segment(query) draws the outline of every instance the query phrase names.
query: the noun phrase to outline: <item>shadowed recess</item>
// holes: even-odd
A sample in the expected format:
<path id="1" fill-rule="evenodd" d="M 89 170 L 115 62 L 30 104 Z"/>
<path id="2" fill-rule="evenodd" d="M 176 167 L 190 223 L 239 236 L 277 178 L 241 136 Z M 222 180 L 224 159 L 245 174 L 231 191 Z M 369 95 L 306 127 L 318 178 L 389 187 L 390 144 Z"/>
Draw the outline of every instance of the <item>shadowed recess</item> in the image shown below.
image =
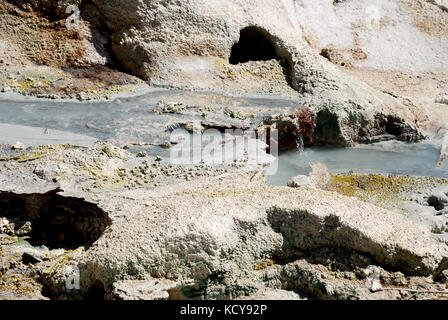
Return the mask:
<path id="1" fill-rule="evenodd" d="M 0 192 L 0 215 L 8 219 L 19 226 L 25 222 L 31 222 L 32 229 L 29 241 L 31 244 L 36 246 L 45 245 L 51 249 L 56 248 L 74 249 L 83 246 L 87 249 L 101 236 L 111 221 L 106 212 L 101 209 L 96 205 L 79 198 L 69 197 L 65 197 L 58 194 L 60 190 L 56 189 L 43 194 L 18 194 L 10 192 Z"/>
<path id="2" fill-rule="evenodd" d="M 237 64 L 252 61 L 266 61 L 279 58 L 276 52 L 274 44 L 271 40 L 268 33 L 263 30 L 256 27 L 246 27 L 240 31 L 240 37 L 239 42 L 232 47 L 230 59 L 229 60 L 230 64 Z"/>

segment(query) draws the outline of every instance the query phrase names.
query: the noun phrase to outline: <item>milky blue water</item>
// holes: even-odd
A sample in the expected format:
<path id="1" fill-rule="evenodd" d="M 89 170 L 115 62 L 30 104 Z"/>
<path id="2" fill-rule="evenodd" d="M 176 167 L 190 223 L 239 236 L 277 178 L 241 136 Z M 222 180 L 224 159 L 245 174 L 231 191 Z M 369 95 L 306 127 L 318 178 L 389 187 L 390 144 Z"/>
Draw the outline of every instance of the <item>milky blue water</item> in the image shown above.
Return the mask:
<path id="1" fill-rule="evenodd" d="M 166 123 L 176 121 L 187 121 L 202 120 L 200 113 L 193 115 L 171 114 L 158 114 L 153 111 L 160 101 L 177 101 L 181 102 L 185 99 L 210 99 L 210 102 L 217 101 L 229 106 L 250 106 L 289 107 L 293 108 L 297 106 L 297 101 L 279 98 L 274 98 L 262 96 L 240 97 L 235 97 L 203 92 L 202 93 L 173 90 L 155 89 L 144 94 L 118 98 L 111 101 L 101 101 L 83 102 L 64 100 L 37 99 L 32 97 L 0 94 L 0 123 L 30 126 L 64 131 L 84 135 L 103 140 L 108 140 L 120 146 L 135 142 L 140 144 L 158 142 L 166 137 Z"/>
<path id="2" fill-rule="evenodd" d="M 282 108 L 286 107 L 295 108 L 297 101 L 259 96 L 240 98 L 242 97 L 220 96 L 204 93 L 196 93 L 174 90 L 155 90 L 138 96 L 124 97 L 105 102 L 83 102 L 41 99 L 4 95 L 0 95 L 0 143 L 13 143 L 21 140 L 28 145 L 55 143 L 69 143 L 87 146 L 97 139 L 110 141 L 120 146 L 130 143 L 150 144 L 159 142 L 167 138 L 166 122 L 171 121 L 193 120 L 201 115 L 159 114 L 153 111 L 160 100 L 181 101 L 186 97 L 190 98 L 209 95 L 209 97 L 231 106 L 265 106 Z M 324 164 L 334 173 L 381 173 L 385 174 L 448 177 L 448 163 L 440 169 L 434 168 L 439 158 L 439 141 L 429 141 L 411 144 L 393 141 L 369 145 L 362 145 L 352 148 L 314 147 L 301 152 L 285 152 L 280 154 L 274 164 L 275 174 L 268 177 L 270 183 L 276 185 L 286 185 L 288 180 L 295 175 L 310 173 L 310 163 L 320 162 Z M 167 156 L 170 151 L 156 150 L 155 153 L 165 152 Z"/>
<path id="3" fill-rule="evenodd" d="M 446 162 L 440 169 L 436 168 L 436 163 L 438 162 L 440 154 L 438 141 L 427 141 L 420 143 L 406 143 L 395 141 L 389 141 L 370 145 L 362 145 L 352 148 L 340 148 L 324 146 L 310 148 L 300 153 L 294 151 L 281 153 L 276 163 L 272 164 L 279 167 L 276 174 L 268 177 L 269 183 L 275 185 L 286 185 L 289 179 L 296 175 L 308 175 L 311 171 L 310 164 L 319 162 L 325 164 L 332 173 L 375 173 L 399 175 L 430 176 L 448 178 L 448 165 Z"/>

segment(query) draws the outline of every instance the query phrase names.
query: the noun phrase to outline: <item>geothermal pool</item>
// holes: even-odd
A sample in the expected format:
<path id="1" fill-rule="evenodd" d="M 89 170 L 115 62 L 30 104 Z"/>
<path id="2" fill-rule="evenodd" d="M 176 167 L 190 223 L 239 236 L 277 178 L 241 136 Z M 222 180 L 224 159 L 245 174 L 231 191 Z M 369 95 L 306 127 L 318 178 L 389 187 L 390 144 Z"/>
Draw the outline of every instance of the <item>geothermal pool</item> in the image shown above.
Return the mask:
<path id="1" fill-rule="evenodd" d="M 296 175 L 308 175 L 311 171 L 310 164 L 318 162 L 325 164 L 333 174 L 356 173 L 374 173 L 400 175 L 427 176 L 442 177 L 448 178 L 448 166 L 446 162 L 440 169 L 435 168 L 440 156 L 439 147 L 440 141 L 429 140 L 419 143 L 407 143 L 396 141 L 390 141 L 367 145 L 361 145 L 351 148 L 342 148 L 321 146 L 307 149 L 301 152 L 295 151 L 281 153 L 273 165 L 274 167 L 278 167 L 277 172 L 273 175 L 268 176 L 269 183 L 273 185 L 286 185 L 289 179 Z"/>
<path id="2" fill-rule="evenodd" d="M 191 99 L 208 97 L 212 100 L 221 99 L 219 103 L 231 106 L 268 106 L 273 109 L 286 107 L 294 109 L 297 105 L 297 101 L 262 96 L 246 97 L 235 97 L 205 93 L 195 93 L 176 90 L 155 90 L 137 96 L 118 98 L 112 101 L 100 102 L 82 102 L 58 100 L 39 99 L 14 95 L 0 95 L 0 143 L 7 144 L 20 141 L 29 146 L 44 144 L 57 144 L 70 143 L 74 145 L 87 146 L 98 140 L 107 140 L 119 146 L 136 144 L 143 147 L 129 148 L 131 152 L 146 150 L 149 155 L 159 155 L 165 158 L 170 155 L 170 150 L 162 148 L 156 144 L 167 140 L 166 122 L 200 120 L 200 114 L 160 114 L 154 111 L 159 100 L 182 100 L 186 97 Z M 369 145 L 361 145 L 352 148 L 314 147 L 301 152 L 295 151 L 281 153 L 271 166 L 275 170 L 267 170 L 273 174 L 268 176 L 269 183 L 275 185 L 286 185 L 289 179 L 296 175 L 310 173 L 310 163 L 320 162 L 326 165 L 332 173 L 374 173 L 421 176 L 448 177 L 448 163 L 438 170 L 435 166 L 439 158 L 440 141 L 431 140 L 418 143 L 405 143 L 394 141 L 385 142 Z"/>
<path id="3" fill-rule="evenodd" d="M 245 107 L 258 106 L 268 106 L 272 108 L 295 108 L 298 102 L 290 99 L 274 98 L 266 96 L 260 96 L 236 97 L 207 92 L 192 92 L 177 90 L 154 89 L 143 94 L 117 98 L 110 101 L 84 101 L 39 99 L 32 97 L 26 97 L 15 94 L 0 94 L 0 123 L 38 127 L 80 134 L 102 140 L 106 140 L 119 145 L 135 142 L 144 143 L 155 140 L 161 133 L 161 127 L 165 131 L 167 122 L 182 121 L 202 120 L 200 114 L 160 114 L 154 111 L 160 101 L 178 102 L 187 99 L 194 101 L 199 99 L 210 101 L 210 104 L 217 102 L 224 104 L 230 107 L 235 106 Z"/>

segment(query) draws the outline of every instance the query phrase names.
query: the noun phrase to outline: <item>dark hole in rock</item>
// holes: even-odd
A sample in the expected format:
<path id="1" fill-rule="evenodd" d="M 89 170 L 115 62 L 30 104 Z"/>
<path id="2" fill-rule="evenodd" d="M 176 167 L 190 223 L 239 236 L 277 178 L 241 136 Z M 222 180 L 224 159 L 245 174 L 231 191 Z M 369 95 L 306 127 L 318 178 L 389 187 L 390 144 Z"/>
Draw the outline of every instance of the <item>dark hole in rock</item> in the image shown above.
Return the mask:
<path id="1" fill-rule="evenodd" d="M 441 200 L 441 199 L 435 196 L 430 196 L 428 199 L 428 205 L 433 207 L 438 211 L 440 211 L 444 209 L 445 207 L 444 203 Z"/>
<path id="2" fill-rule="evenodd" d="M 274 44 L 270 39 L 268 33 L 261 29 L 256 27 L 246 27 L 240 31 L 240 37 L 239 42 L 232 47 L 231 54 L 229 61 L 232 64 L 237 64 L 252 61 L 266 61 L 278 58 Z"/>
<path id="3" fill-rule="evenodd" d="M 282 127 L 281 125 L 279 128 L 278 139 L 278 151 L 294 150 L 298 149 L 299 145 L 299 135 L 300 133 L 297 127 L 293 125 L 284 123 Z"/>
<path id="4" fill-rule="evenodd" d="M 252 61 L 266 61 L 275 59 L 279 62 L 288 85 L 294 88 L 293 81 L 293 75 L 294 65 L 291 54 L 288 50 L 278 45 L 281 41 L 262 28 L 255 26 L 248 26 L 240 30 L 240 38 L 238 42 L 233 45 L 229 59 L 229 63 L 235 65 Z"/>
<path id="5" fill-rule="evenodd" d="M 44 194 L 18 194 L 10 192 L 0 192 L 0 215 L 5 217 L 12 221 L 30 221 L 32 230 L 28 241 L 34 246 L 38 246 L 45 245 L 51 249 L 56 248 L 75 249 L 81 246 L 88 248 L 102 235 L 106 228 L 112 223 L 106 212 L 105 212 L 96 205 L 88 202 L 83 199 L 71 197 L 65 197 L 58 194 L 59 190 L 53 190 Z"/>
<path id="6" fill-rule="evenodd" d="M 344 140 L 342 134 L 338 118 L 338 116 L 329 110 L 324 109 L 319 111 L 316 115 L 316 125 L 314 129 L 313 136 L 315 143 L 332 144 L 344 144 Z"/>
<path id="7" fill-rule="evenodd" d="M 28 253 L 23 253 L 22 256 L 22 260 L 23 264 L 27 265 L 31 264 L 35 264 L 41 262 L 41 260 Z"/>
<path id="8" fill-rule="evenodd" d="M 282 151 L 293 150 L 297 150 L 299 145 L 299 138 L 301 133 L 299 129 L 297 119 L 293 119 L 292 117 L 286 117 L 281 119 L 270 119 L 265 121 L 265 124 L 268 125 L 266 135 L 266 140 L 268 147 L 267 153 L 271 153 L 271 148 L 274 147 L 274 150 Z"/>
<path id="9" fill-rule="evenodd" d="M 400 141 L 413 142 L 417 142 L 424 139 L 425 137 L 420 131 L 419 133 L 418 125 L 414 123 L 411 123 L 400 117 L 395 115 L 390 115 L 378 114 L 376 116 L 377 120 L 376 129 L 380 129 L 380 132 L 375 133 L 375 136 L 382 136 L 389 137 L 386 139 L 391 140 L 390 136 Z"/>
<path id="10" fill-rule="evenodd" d="M 385 125 L 385 129 L 386 133 L 396 136 L 402 135 L 404 131 L 403 126 L 403 120 L 400 119 L 392 116 L 389 116 Z"/>
<path id="11" fill-rule="evenodd" d="M 105 290 L 104 285 L 101 281 L 97 280 L 98 281 L 93 282 L 91 286 L 89 288 L 86 295 L 86 300 L 96 300 L 96 301 L 100 300 L 104 300 L 105 298 L 106 291 Z"/>

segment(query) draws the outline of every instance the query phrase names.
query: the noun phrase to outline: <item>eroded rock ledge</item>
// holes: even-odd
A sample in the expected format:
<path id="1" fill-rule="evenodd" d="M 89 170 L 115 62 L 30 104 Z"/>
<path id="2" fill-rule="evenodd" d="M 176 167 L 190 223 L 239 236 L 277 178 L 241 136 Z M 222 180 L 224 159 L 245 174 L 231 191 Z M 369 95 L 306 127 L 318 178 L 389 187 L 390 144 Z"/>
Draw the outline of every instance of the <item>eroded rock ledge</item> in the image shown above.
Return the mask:
<path id="1" fill-rule="evenodd" d="M 310 108 L 317 115 L 329 112 L 339 128 L 329 128 L 341 136 L 333 142 L 352 143 L 384 140 L 393 135 L 404 141 L 416 141 L 435 131 L 433 124 L 421 128 L 415 123 L 444 123 L 432 108 L 420 113 L 416 107 L 421 105 L 420 101 L 406 101 L 408 96 L 401 94 L 390 94 L 367 81 L 361 81 L 350 75 L 351 70 L 342 70 L 324 57 L 305 31 L 314 27 L 298 20 L 308 7 L 296 6 L 286 0 L 273 3 L 269 1 L 204 1 L 191 0 L 181 4 L 161 1 L 149 4 L 145 1 L 81 1 L 75 0 L 54 2 L 26 0 L 12 3 L 0 1 L 4 32 L 11 35 L 0 49 L 8 57 L 4 71 L 0 73 L 3 91 L 13 90 L 27 94 L 56 98 L 63 97 L 83 100 L 108 98 L 145 87 L 143 81 L 119 71 L 124 71 L 140 78 L 155 86 L 201 90 L 215 90 L 242 94 L 253 93 L 273 93 L 298 98 L 303 106 Z M 66 21 L 70 16 L 65 9 L 71 4 L 79 7 L 80 28 L 67 31 Z M 15 33 L 12 27 L 26 18 L 32 22 Z M 368 38 L 370 32 L 359 27 L 354 33 Z M 325 4 L 328 10 L 337 10 L 342 4 Z M 444 15 L 435 15 L 425 4 L 426 10 L 443 22 Z M 252 43 L 261 43 L 259 50 L 252 50 Z M 315 9 L 319 11 L 324 4 L 318 4 Z M 409 1 L 399 6 L 407 7 Z M 43 63 L 49 67 L 36 66 Z M 376 130 L 384 126 L 387 130 Z M 334 122 L 326 125 L 334 127 Z M 354 19 L 352 11 L 350 19 Z"/>
<path id="2" fill-rule="evenodd" d="M 49 223 L 63 222 L 57 217 L 46 219 L 45 201 L 40 201 L 40 210 L 36 210 L 36 200 L 49 197 L 58 203 L 65 216 L 80 221 L 61 229 L 52 227 L 53 235 L 59 234 L 61 242 L 52 242 L 46 259 L 30 252 L 34 267 L 30 269 L 21 261 L 5 264 L 11 252 L 16 252 L 18 235 L 11 231 L 9 235 L 2 233 L 2 284 L 20 266 L 32 273 L 37 284 L 34 290 L 52 298 L 111 298 L 128 299 L 151 298 L 157 299 L 196 298 L 235 298 L 266 297 L 340 299 L 403 298 L 419 283 L 425 282 L 428 289 L 441 291 L 443 275 L 447 267 L 448 249 L 446 245 L 400 212 L 388 210 L 354 198 L 308 186 L 296 188 L 268 186 L 259 169 L 245 165 L 211 168 L 206 175 L 191 175 L 191 169 L 183 167 L 174 168 L 168 164 L 149 158 L 138 158 L 107 143 L 98 143 L 90 148 L 52 147 L 39 158 L 24 162 L 13 160 L 3 162 L 0 169 L 2 215 L 11 222 L 15 219 L 31 221 L 30 244 L 36 234 L 46 232 Z M 370 265 L 376 265 L 381 271 L 382 285 L 400 289 L 372 292 L 366 287 L 364 270 Z M 66 290 L 66 278 L 73 275 L 73 270 L 80 270 L 80 290 Z M 70 239 L 70 232 L 83 241 L 73 242 L 81 247 L 73 251 L 64 251 L 64 240 Z M 82 239 L 83 229 L 92 238 Z"/>

